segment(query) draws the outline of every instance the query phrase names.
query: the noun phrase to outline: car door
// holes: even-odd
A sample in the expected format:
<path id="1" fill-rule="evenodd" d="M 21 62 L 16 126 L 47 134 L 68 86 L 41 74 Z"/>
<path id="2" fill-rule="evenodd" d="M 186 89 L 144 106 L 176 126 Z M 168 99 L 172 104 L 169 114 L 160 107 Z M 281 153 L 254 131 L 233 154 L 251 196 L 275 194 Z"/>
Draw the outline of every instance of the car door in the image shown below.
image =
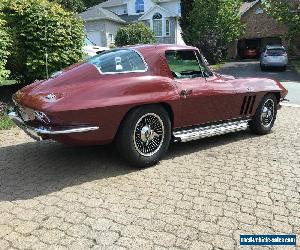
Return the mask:
<path id="1" fill-rule="evenodd" d="M 213 119 L 216 121 L 221 121 L 234 119 L 240 117 L 240 107 L 241 107 L 237 92 L 231 80 L 225 79 L 221 77 L 214 77 L 207 80 L 208 91 L 207 95 L 209 96 L 208 109 L 210 110 L 214 110 Z"/>
<path id="2" fill-rule="evenodd" d="M 222 81 L 212 74 L 206 66 L 198 51 L 194 50 L 175 50 L 166 52 L 166 58 L 170 69 L 174 78 L 174 83 L 176 84 L 180 97 L 181 110 L 180 119 L 182 127 L 208 123 L 232 118 L 235 115 L 230 110 L 234 102 L 234 92 L 232 84 L 230 82 L 226 83 Z"/>

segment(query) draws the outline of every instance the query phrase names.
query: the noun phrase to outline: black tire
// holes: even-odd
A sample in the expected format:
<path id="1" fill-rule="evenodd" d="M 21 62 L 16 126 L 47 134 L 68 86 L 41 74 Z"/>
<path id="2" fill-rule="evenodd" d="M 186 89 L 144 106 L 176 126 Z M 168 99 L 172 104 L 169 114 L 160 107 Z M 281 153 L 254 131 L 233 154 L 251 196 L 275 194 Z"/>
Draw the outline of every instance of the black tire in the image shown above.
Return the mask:
<path id="1" fill-rule="evenodd" d="M 266 69 L 266 67 L 262 65 L 260 65 L 261 71 L 265 71 Z"/>
<path id="2" fill-rule="evenodd" d="M 264 135 L 270 133 L 276 119 L 278 102 L 274 94 L 269 94 L 265 96 L 264 96 L 261 102 L 258 107 L 254 116 L 250 122 L 249 125 L 252 132 L 259 135 Z"/>
<path id="3" fill-rule="evenodd" d="M 163 107 L 158 105 L 141 106 L 133 110 L 127 114 L 119 129 L 116 140 L 116 145 L 119 152 L 127 161 L 137 168 L 142 168 L 154 165 L 160 161 L 160 160 L 167 151 L 171 140 L 171 132 L 172 130 L 169 115 Z"/>

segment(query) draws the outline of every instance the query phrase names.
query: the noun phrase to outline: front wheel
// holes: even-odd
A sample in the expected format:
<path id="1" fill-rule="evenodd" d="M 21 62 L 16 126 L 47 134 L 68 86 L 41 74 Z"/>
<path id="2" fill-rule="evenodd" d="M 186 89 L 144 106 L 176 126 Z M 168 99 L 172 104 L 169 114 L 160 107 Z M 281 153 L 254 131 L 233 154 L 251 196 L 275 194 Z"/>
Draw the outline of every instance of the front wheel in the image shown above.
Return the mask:
<path id="1" fill-rule="evenodd" d="M 268 134 L 271 130 L 273 126 L 276 119 L 277 113 L 277 101 L 276 97 L 272 94 L 267 94 L 262 100 L 256 111 L 255 115 L 249 123 L 251 131 L 257 134 L 261 135 Z"/>
<path id="2" fill-rule="evenodd" d="M 166 110 L 161 106 L 151 105 L 149 106 L 140 107 L 129 112 L 122 123 L 117 136 L 116 145 L 119 152 L 123 157 L 135 167 L 148 167 L 157 163 L 167 151 L 171 140 L 171 124 L 169 116 Z"/>

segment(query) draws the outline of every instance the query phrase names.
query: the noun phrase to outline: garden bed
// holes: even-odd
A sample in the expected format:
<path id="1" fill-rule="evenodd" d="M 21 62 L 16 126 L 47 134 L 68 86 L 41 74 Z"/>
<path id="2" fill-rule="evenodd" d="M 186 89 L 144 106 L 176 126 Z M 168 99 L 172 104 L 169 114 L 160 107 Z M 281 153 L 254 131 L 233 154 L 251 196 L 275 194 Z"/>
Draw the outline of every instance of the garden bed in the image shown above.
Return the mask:
<path id="1" fill-rule="evenodd" d="M 296 58 L 298 59 L 293 59 L 291 62 L 293 66 L 294 66 L 296 71 L 300 74 L 300 58 Z"/>
<path id="2" fill-rule="evenodd" d="M 7 114 L 8 110 L 8 105 L 2 102 L 0 102 L 0 130 L 6 130 L 11 128 L 15 126 L 14 124 L 8 116 Z"/>

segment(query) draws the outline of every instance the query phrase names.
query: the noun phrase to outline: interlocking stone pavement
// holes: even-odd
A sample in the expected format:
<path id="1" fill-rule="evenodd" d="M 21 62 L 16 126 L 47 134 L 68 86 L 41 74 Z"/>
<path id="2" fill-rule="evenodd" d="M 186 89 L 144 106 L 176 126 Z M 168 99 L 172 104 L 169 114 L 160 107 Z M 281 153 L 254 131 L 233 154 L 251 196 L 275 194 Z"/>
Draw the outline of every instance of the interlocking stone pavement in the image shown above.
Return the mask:
<path id="1" fill-rule="evenodd" d="M 247 131 L 183 144 L 174 144 L 165 158 L 157 166 L 142 170 L 138 170 L 126 165 L 111 146 L 99 147 L 67 147 L 54 142 L 34 142 L 16 128 L 9 131 L 0 131 L 0 249 L 167 249 L 252 249 L 239 246 L 239 237 L 241 233 L 270 234 L 296 234 L 300 236 L 300 108 L 283 107 L 279 114 L 276 125 L 272 133 L 266 136 L 256 136 Z M 270 249 L 256 247 L 255 249 Z"/>

